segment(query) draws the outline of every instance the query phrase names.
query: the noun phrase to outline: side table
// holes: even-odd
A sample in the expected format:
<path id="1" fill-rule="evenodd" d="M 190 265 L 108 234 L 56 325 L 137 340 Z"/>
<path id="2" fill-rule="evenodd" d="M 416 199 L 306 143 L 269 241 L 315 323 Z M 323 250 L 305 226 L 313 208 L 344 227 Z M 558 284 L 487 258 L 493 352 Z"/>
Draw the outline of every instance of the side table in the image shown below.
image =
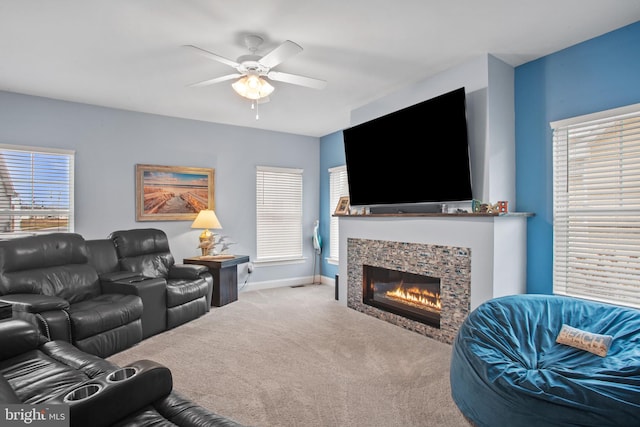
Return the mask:
<path id="1" fill-rule="evenodd" d="M 194 264 L 206 266 L 213 277 L 213 293 L 211 306 L 221 307 L 237 300 L 238 296 L 237 265 L 249 262 L 249 256 L 241 255 L 236 255 L 232 257 L 216 259 L 213 257 L 194 257 L 182 259 L 184 264 Z"/>

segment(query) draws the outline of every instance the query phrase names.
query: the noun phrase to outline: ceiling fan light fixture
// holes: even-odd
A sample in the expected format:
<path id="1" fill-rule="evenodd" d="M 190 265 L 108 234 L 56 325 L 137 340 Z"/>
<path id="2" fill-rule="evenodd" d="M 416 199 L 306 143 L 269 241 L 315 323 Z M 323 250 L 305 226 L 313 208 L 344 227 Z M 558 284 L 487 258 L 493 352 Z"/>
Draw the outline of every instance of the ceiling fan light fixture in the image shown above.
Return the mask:
<path id="1" fill-rule="evenodd" d="M 268 97 L 274 90 L 274 87 L 261 77 L 255 74 L 250 74 L 241 78 L 232 84 L 232 88 L 241 96 L 253 100 L 257 100 Z"/>

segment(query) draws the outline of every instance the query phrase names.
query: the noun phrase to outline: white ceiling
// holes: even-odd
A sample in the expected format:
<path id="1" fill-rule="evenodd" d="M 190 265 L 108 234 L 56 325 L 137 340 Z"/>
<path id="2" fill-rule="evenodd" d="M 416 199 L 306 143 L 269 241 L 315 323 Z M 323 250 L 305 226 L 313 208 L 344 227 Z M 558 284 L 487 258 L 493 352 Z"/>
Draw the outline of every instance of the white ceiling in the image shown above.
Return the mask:
<path id="1" fill-rule="evenodd" d="M 9 91 L 149 113 L 320 137 L 349 126 L 350 111 L 394 91 L 486 53 L 516 66 L 640 20 L 640 1 L 636 0 L 383 0 L 0 0 L 0 89 Z M 305 50 L 274 68 L 279 71 L 327 80 L 327 87 L 321 91 L 274 81 L 275 91 L 268 103 L 260 104 L 260 120 L 256 120 L 249 101 L 236 95 L 229 81 L 206 87 L 188 87 L 193 83 L 235 72 L 230 66 L 200 56 L 182 46 L 192 44 L 233 60 L 249 53 L 242 40 L 245 34 L 257 34 L 266 39 L 259 54 L 264 54 L 288 39 L 300 44 Z"/>

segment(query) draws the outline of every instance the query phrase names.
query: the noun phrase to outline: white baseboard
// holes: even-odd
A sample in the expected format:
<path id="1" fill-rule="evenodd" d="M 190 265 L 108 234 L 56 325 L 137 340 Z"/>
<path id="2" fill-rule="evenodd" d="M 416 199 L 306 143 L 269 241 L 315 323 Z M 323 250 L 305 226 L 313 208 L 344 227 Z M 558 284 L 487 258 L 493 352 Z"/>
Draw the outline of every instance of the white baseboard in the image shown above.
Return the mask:
<path id="1" fill-rule="evenodd" d="M 309 276 L 277 280 L 257 282 L 252 282 L 249 280 L 244 286 L 240 285 L 239 288 L 239 292 L 246 292 L 256 290 L 261 290 L 273 288 L 297 286 L 303 285 L 316 284 L 318 283 L 318 277 L 316 274 L 315 281 L 313 276 Z M 335 280 L 329 277 L 321 276 L 320 284 L 335 286 Z"/>

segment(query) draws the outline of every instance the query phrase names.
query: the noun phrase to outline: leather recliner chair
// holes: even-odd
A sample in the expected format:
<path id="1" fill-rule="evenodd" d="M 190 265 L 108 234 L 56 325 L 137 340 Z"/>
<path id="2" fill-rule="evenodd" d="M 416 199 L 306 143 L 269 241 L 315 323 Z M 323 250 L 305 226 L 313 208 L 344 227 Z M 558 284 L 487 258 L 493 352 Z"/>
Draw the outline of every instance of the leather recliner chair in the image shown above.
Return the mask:
<path id="1" fill-rule="evenodd" d="M 201 316 L 210 310 L 213 287 L 213 277 L 205 266 L 189 264 L 177 264 L 170 250 L 167 235 L 160 229 L 147 228 L 143 229 L 122 230 L 111 233 L 109 237 L 115 246 L 121 270 L 137 273 L 148 278 L 164 278 L 166 282 L 167 329 L 173 328 Z"/>
<path id="2" fill-rule="evenodd" d="M 0 241 L 0 300 L 12 304 L 13 315 L 39 326 L 43 334 L 50 339 L 67 341 L 84 351 L 98 356 L 105 357 L 137 344 L 142 340 L 141 316 L 143 312 L 143 305 L 140 296 L 113 292 L 103 286 L 94 267 L 88 263 L 88 255 L 86 243 L 83 237 L 74 233 L 54 233 Z"/>
<path id="3" fill-rule="evenodd" d="M 70 426 L 87 427 L 117 426 L 121 427 L 152 426 L 215 427 L 243 427 L 233 420 L 216 414 L 194 403 L 175 391 L 170 369 L 150 360 L 142 360 L 120 367 L 99 357 L 83 352 L 69 343 L 62 341 L 49 341 L 41 335 L 35 326 L 23 320 L 6 320 L 0 322 L 0 405 L 68 405 Z"/>

